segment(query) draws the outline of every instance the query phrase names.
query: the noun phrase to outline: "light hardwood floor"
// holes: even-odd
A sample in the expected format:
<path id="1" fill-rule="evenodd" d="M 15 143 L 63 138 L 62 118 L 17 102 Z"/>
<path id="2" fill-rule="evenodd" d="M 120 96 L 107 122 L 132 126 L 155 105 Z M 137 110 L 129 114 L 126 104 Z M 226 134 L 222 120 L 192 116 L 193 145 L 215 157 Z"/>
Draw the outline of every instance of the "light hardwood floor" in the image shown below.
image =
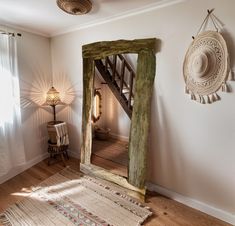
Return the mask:
<path id="1" fill-rule="evenodd" d="M 128 142 L 111 138 L 107 140 L 103 140 L 93 139 L 92 144 L 92 157 L 91 162 L 98 166 L 99 166 L 112 172 L 112 173 L 127 177 L 127 173 L 128 169 L 127 170 L 128 162 L 128 149 L 127 151 Z"/>
<path id="2" fill-rule="evenodd" d="M 227 226 L 230 225 L 210 216 L 172 200 L 153 192 L 148 192 L 146 201 L 148 206 L 152 208 L 154 215 L 143 225 L 152 226 Z M 3 211 L 12 204 L 22 199 L 30 193 L 31 187 L 36 185 L 47 178 L 51 176 L 59 171 L 64 168 L 62 162 L 56 163 L 50 166 L 47 166 L 47 160 L 45 160 L 34 166 L 6 182 L 0 185 L 0 211 Z M 67 161 L 67 165 L 76 170 L 79 170 L 79 160 L 72 158 Z M 102 159 L 94 160 L 95 164 L 97 160 L 101 165 Z"/>

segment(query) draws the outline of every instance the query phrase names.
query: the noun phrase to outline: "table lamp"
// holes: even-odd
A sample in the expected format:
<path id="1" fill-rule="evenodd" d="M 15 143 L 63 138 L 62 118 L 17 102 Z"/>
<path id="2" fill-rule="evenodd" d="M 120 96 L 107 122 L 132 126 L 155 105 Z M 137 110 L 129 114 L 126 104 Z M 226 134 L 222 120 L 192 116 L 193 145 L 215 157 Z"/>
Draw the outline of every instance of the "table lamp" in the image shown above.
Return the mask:
<path id="1" fill-rule="evenodd" d="M 46 102 L 46 104 L 51 106 L 53 109 L 54 121 L 56 121 L 56 119 L 55 106 L 59 104 L 60 102 L 61 104 L 60 95 L 59 97 L 59 92 L 52 86 L 47 93 Z"/>

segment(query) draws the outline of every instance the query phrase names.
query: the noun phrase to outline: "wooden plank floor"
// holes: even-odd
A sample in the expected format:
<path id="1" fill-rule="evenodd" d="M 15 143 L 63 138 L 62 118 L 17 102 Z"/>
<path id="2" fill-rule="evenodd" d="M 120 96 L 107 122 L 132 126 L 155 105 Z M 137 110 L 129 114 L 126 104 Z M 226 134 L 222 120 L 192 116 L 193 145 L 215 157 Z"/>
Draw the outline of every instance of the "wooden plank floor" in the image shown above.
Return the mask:
<path id="1" fill-rule="evenodd" d="M 151 207 L 154 213 L 154 215 L 143 225 L 152 226 L 227 226 L 230 225 L 210 216 L 172 200 L 171 200 L 156 193 L 148 192 L 147 197 L 147 205 Z M 22 199 L 30 193 L 32 186 L 36 186 L 38 184 L 42 181 L 51 176 L 59 171 L 64 168 L 61 161 L 50 166 L 47 166 L 47 161 L 45 160 L 34 166 L 6 182 L 0 185 L 0 211 L 4 210 L 12 204 Z M 67 165 L 76 170 L 79 170 L 79 160 L 72 158 L 67 161 Z M 101 159 L 99 159 L 99 164 L 101 163 Z"/>
<path id="2" fill-rule="evenodd" d="M 107 159 L 113 162 L 127 167 L 128 165 L 128 142 L 126 141 L 119 140 L 112 138 L 110 138 L 106 140 L 99 140 L 95 138 L 92 141 L 92 153 L 102 158 Z"/>
<path id="3" fill-rule="evenodd" d="M 108 170 L 113 173 L 119 175 L 126 177 L 127 177 L 128 167 L 127 169 L 128 163 L 128 142 L 119 140 L 112 138 L 107 139 L 109 140 L 103 140 L 93 139 L 92 142 L 92 157 L 91 162 L 95 164 L 96 165 Z"/>

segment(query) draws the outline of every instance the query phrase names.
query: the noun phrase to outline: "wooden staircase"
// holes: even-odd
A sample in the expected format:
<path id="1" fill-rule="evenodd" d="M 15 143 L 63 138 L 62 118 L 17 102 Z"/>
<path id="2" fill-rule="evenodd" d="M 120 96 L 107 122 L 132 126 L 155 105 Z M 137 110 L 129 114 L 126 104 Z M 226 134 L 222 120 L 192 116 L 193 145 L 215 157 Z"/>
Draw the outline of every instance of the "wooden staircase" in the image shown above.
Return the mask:
<path id="1" fill-rule="evenodd" d="M 99 60 L 95 60 L 95 65 L 99 72 L 102 77 L 109 87 L 112 92 L 123 108 L 129 117 L 131 119 L 134 100 L 134 88 L 133 90 L 135 79 L 135 73 L 134 71 L 123 55 L 119 54 L 111 56 L 104 58 L 106 59 Z"/>

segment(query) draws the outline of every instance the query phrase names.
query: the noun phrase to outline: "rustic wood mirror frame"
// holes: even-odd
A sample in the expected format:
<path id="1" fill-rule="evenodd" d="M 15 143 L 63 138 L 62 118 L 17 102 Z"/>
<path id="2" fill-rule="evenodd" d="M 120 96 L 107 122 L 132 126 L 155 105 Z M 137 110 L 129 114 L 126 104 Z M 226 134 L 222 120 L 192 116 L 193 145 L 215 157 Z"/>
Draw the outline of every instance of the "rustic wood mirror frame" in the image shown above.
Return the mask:
<path id="1" fill-rule="evenodd" d="M 82 138 L 81 157 L 80 170 L 85 173 L 94 175 L 101 178 L 111 181 L 136 192 L 141 195 L 145 195 L 146 161 L 148 145 L 148 138 L 150 122 L 151 99 L 154 80 L 156 67 L 155 50 L 156 52 L 156 38 L 151 39 L 125 40 L 98 42 L 82 46 L 83 62 L 83 102 L 82 125 Z M 91 164 L 92 140 L 92 110 L 94 86 L 93 88 L 94 78 L 95 60 L 102 59 L 108 56 L 118 54 L 127 54 L 125 53 L 138 54 L 137 65 L 137 70 L 134 90 L 135 90 L 134 102 L 132 114 L 129 141 L 129 151 L 128 178 L 125 178 L 114 174 L 100 167 Z"/>

